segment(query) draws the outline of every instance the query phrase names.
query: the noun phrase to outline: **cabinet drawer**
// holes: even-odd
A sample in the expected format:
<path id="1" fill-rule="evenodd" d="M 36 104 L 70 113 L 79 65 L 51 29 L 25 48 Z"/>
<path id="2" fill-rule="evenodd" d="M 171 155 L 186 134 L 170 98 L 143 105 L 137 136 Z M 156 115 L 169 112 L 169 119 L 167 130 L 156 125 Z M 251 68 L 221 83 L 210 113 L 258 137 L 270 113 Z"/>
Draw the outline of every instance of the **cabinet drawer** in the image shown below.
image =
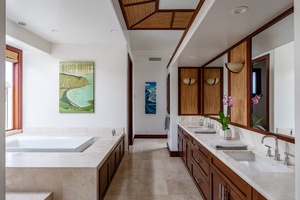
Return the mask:
<path id="1" fill-rule="evenodd" d="M 192 175 L 198 187 L 201 191 L 201 192 L 204 197 L 204 199 L 208 200 L 209 199 L 210 189 L 209 183 L 200 171 L 200 170 L 193 162 L 192 167 Z"/>
<path id="2" fill-rule="evenodd" d="M 209 159 L 209 151 L 195 139 L 192 139 L 192 143 L 194 146 L 197 151 L 198 149 L 198 151 L 208 163 Z"/>
<path id="3" fill-rule="evenodd" d="M 208 162 L 206 160 L 201 154 L 199 150 L 195 149 L 197 148 L 193 146 L 192 148 L 191 155 L 192 159 L 197 166 L 198 164 L 199 169 L 202 171 L 203 175 L 208 182 L 209 180 L 209 171 L 210 167 Z"/>

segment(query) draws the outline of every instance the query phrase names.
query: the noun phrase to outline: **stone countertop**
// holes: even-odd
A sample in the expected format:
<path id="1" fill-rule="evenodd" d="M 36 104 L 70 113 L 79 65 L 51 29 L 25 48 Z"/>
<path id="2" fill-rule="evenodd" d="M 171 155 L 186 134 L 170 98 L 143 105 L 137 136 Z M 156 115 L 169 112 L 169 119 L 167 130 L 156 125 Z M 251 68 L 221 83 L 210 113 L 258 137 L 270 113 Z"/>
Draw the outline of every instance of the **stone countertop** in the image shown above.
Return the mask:
<path id="1" fill-rule="evenodd" d="M 282 165 L 282 167 L 288 168 L 287 170 L 291 172 L 260 172 L 250 171 L 247 167 L 242 165 L 230 157 L 221 150 L 217 150 L 209 145 L 213 142 L 220 142 L 224 143 L 236 142 L 240 142 L 247 145 L 247 143 L 243 141 L 237 140 L 226 140 L 222 139 L 218 132 L 215 134 L 195 134 L 187 127 L 193 127 L 195 124 L 185 123 L 177 123 L 181 127 L 200 143 L 225 164 L 238 175 L 246 181 L 250 185 L 262 195 L 269 200 L 290 200 L 295 199 L 295 175 L 294 166 L 290 167 L 282 164 L 282 161 L 279 163 L 273 160 L 273 158 L 265 157 L 263 158 L 268 159 L 275 164 Z M 255 148 L 248 148 L 248 151 L 252 151 L 255 153 L 261 154 L 261 152 L 257 152 Z"/>
<path id="2" fill-rule="evenodd" d="M 96 139 L 94 143 L 83 152 L 20 152 L 6 152 L 6 167 L 9 168 L 95 168 L 99 169 L 103 164 L 109 154 L 125 134 L 123 133 L 118 133 L 114 136 L 107 132 L 101 133 L 89 133 L 88 135 L 83 133 L 78 134 L 72 134 L 75 136 L 94 136 Z M 26 137 L 26 133 L 21 135 L 11 136 L 9 137 L 16 137 L 20 136 L 22 137 Z M 53 136 L 53 134 L 49 134 L 48 136 Z M 69 133 L 68 136 L 72 136 Z"/>

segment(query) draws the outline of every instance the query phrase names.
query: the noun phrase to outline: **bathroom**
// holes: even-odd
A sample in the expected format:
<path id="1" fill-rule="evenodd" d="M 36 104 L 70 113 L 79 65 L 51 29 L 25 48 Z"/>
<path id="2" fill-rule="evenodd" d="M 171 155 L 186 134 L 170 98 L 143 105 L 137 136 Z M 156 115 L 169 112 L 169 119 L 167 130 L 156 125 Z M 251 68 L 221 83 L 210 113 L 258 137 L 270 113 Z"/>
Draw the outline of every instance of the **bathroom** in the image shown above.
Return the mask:
<path id="1" fill-rule="evenodd" d="M 122 133 L 122 127 L 126 127 L 126 117 L 127 113 L 126 102 L 127 102 L 126 91 L 127 77 L 123 75 L 127 73 L 127 56 L 128 48 L 126 43 L 118 44 L 92 44 L 87 45 L 81 44 L 53 44 L 51 47 L 51 56 L 44 52 L 50 51 L 50 45 L 44 42 L 39 38 L 33 36 L 30 38 L 24 38 L 36 48 L 33 50 L 29 47 L 23 51 L 24 55 L 23 65 L 27 67 L 23 72 L 23 118 L 24 132 L 27 131 L 35 132 L 41 128 L 57 128 L 59 133 L 59 128 L 66 130 L 70 128 L 69 132 L 73 131 L 73 128 L 89 128 L 106 127 L 110 130 L 112 128 L 118 128 Z M 58 63 L 62 60 L 75 60 L 90 60 L 94 61 L 96 67 L 95 74 L 95 98 L 97 101 L 95 113 L 89 115 L 88 113 L 75 115 L 61 114 L 58 111 L 58 98 L 59 94 L 58 87 Z M 4 194 L 5 182 L 4 174 L 5 169 L 4 162 L 5 158 L 4 147 L 5 136 L 3 133 L 0 137 L 1 145 L 0 158 L 1 162 L 0 175 L 1 179 L 0 186 L 0 195 Z M 173 129 L 175 135 L 168 137 L 168 143 L 171 149 L 176 149 L 177 119 L 177 115 L 173 116 L 171 131 Z M 299 52 L 299 23 L 299 18 L 295 17 L 295 52 Z M 299 80 L 295 79 L 295 102 L 300 101 L 299 92 Z M 16 28 L 21 35 L 26 35 L 27 33 L 7 21 L 6 27 L 7 31 L 12 30 L 7 27 Z M 1 49 L 4 53 L 5 41 L 5 28 L 1 28 Z M 177 109 L 176 96 L 175 88 L 171 103 L 173 111 Z M 300 111 L 299 105 L 295 104 L 295 121 L 299 121 L 300 116 L 298 111 Z M 160 129 L 154 130 L 146 127 L 145 134 L 148 131 L 155 134 L 163 131 L 163 124 Z M 171 79 L 176 83 L 177 74 L 176 69 L 169 69 L 172 74 Z M 156 81 L 165 84 L 165 73 L 162 68 L 158 68 L 162 71 L 162 76 Z M 294 1 L 296 17 L 299 15 L 299 0 Z M 2 15 L 0 25 L 4 27 L 6 17 Z M 1 1 L 1 14 L 5 6 L 5 1 Z M 300 62 L 299 58 L 295 57 L 295 66 L 298 66 Z M 164 113 L 159 116 L 158 121 L 163 121 L 164 117 Z M 1 117 L 1 129 L 4 130 L 4 121 Z M 296 123 L 295 132 L 299 132 L 300 126 Z M 299 69 L 295 67 L 295 75 L 300 75 Z M 295 152 L 297 152 L 299 147 L 295 144 Z M 160 93 L 166 89 L 162 87 Z M 1 56 L 2 62 L 5 56 Z M 2 76 L 0 82 L 4 82 Z M 148 80 L 141 80 L 142 83 Z M 299 136 L 296 134 L 296 141 Z M 39 46 L 41 50 L 36 50 Z M 136 96 L 136 98 L 141 98 L 141 96 Z M 5 100 L 1 98 L 1 103 Z M 140 91 L 139 95 L 144 94 Z M 294 191 L 300 191 L 298 188 Z M 118 59 L 114 59 L 117 55 Z M 2 67 L 0 71 L 4 71 Z M 154 75 L 150 78 L 154 79 Z M 298 175 L 296 169 L 296 177 Z M 164 101 L 164 98 L 159 101 Z"/>

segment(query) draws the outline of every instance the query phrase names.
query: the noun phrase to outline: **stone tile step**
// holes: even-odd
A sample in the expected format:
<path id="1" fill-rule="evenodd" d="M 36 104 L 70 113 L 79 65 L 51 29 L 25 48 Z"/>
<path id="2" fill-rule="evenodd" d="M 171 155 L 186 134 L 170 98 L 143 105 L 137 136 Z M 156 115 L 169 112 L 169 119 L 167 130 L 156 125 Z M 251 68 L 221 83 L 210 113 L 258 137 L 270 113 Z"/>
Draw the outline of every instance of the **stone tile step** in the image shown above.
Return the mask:
<path id="1" fill-rule="evenodd" d="M 52 192 L 7 192 L 6 195 L 6 200 L 53 200 L 53 196 Z"/>

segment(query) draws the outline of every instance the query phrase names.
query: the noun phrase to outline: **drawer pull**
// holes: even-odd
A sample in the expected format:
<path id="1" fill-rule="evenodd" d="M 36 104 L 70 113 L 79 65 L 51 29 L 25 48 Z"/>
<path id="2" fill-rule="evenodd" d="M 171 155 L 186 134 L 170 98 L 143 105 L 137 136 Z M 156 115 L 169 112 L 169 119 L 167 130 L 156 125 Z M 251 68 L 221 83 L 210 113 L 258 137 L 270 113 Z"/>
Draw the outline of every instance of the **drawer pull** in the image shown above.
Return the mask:
<path id="1" fill-rule="evenodd" d="M 203 181 L 199 178 L 197 179 L 195 179 L 198 184 L 201 184 L 202 182 Z"/>
<path id="2" fill-rule="evenodd" d="M 201 163 L 203 162 L 199 159 L 195 159 L 196 163 L 200 164 Z"/>
<path id="3" fill-rule="evenodd" d="M 195 145 L 196 149 L 199 150 L 200 150 L 200 146 Z"/>

